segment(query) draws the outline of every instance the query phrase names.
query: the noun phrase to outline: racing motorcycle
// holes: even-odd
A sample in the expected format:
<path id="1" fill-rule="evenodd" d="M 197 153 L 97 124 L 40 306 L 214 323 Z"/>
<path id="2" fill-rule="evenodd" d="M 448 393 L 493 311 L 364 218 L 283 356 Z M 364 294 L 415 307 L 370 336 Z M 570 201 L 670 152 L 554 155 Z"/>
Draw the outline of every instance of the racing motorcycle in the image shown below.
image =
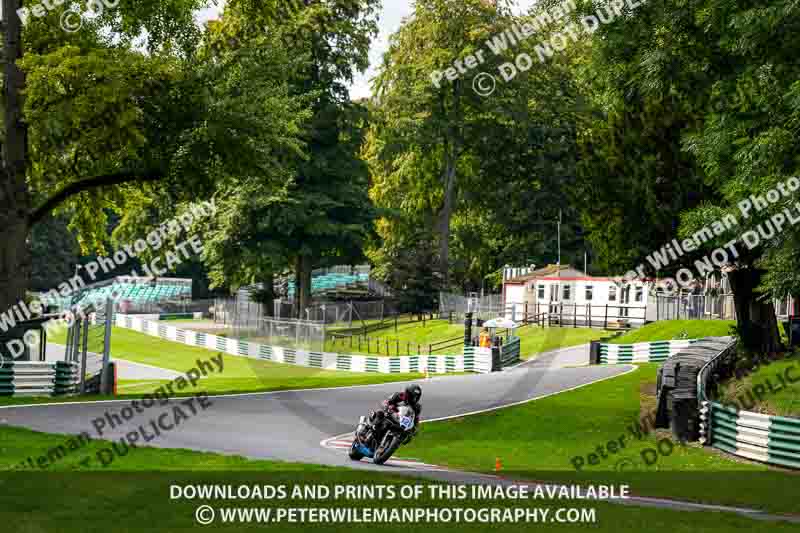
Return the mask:
<path id="1" fill-rule="evenodd" d="M 361 417 L 355 432 L 355 437 L 349 451 L 349 457 L 353 460 L 358 461 L 365 457 L 371 457 L 374 463 L 379 465 L 386 462 L 400 446 L 409 443 L 416 433 L 415 422 L 415 413 L 411 407 L 401 404 L 396 413 L 387 411 L 383 417 L 371 425 L 365 416 Z"/>

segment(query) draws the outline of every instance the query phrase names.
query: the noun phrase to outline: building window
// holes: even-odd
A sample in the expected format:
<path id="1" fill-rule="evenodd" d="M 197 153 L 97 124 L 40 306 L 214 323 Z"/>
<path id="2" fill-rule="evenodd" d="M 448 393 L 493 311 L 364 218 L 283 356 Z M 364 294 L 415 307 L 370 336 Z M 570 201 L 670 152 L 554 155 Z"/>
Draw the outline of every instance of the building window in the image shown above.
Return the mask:
<path id="1" fill-rule="evenodd" d="M 593 286 L 591 285 L 586 285 L 585 290 L 585 300 L 588 301 L 592 301 L 593 295 Z"/>
<path id="2" fill-rule="evenodd" d="M 570 300 L 571 296 L 571 293 L 570 295 L 571 290 L 569 285 L 564 285 L 563 288 L 563 299 L 566 300 Z"/>
<path id="3" fill-rule="evenodd" d="M 533 284 L 529 284 L 527 287 L 528 292 L 533 293 L 535 290 L 535 285 Z"/>
<path id="4" fill-rule="evenodd" d="M 637 287 L 636 288 L 635 297 L 635 301 L 638 302 L 642 302 L 643 298 L 643 287 L 639 286 Z"/>
<path id="5" fill-rule="evenodd" d="M 539 300 L 544 300 L 545 298 L 545 286 L 543 285 L 538 285 L 538 296 L 537 296 Z"/>
<path id="6" fill-rule="evenodd" d="M 609 290 L 608 299 L 611 303 L 616 301 L 617 290 L 616 286 L 613 285 L 609 287 Z"/>

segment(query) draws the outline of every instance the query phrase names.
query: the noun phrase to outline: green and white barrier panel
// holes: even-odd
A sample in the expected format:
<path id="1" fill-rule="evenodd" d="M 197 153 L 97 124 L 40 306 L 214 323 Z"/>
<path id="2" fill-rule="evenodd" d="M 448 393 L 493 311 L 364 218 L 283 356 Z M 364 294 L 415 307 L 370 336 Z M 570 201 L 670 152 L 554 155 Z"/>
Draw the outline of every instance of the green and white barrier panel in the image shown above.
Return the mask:
<path id="1" fill-rule="evenodd" d="M 5 361 L 0 368 L 0 396 L 54 396 L 73 393 L 77 392 L 80 380 L 78 363 L 55 362 Z"/>
<path id="2" fill-rule="evenodd" d="M 660 362 L 666 361 L 669 357 L 677 353 L 702 339 L 685 339 L 683 340 L 672 340 L 649 342 L 630 344 L 600 344 L 600 364 L 606 364 L 637 363 Z"/>
<path id="3" fill-rule="evenodd" d="M 466 347 L 463 355 L 432 355 L 384 356 L 355 355 L 321 352 L 277 346 L 273 346 L 177 328 L 161 322 L 148 320 L 129 315 L 116 314 L 116 326 L 130 329 L 167 340 L 235 355 L 326 370 L 338 370 L 356 372 L 399 373 L 438 373 L 469 372 L 488 373 L 491 369 L 491 349 Z"/>
<path id="4" fill-rule="evenodd" d="M 501 365 L 504 367 L 512 365 L 520 361 L 521 345 L 521 339 L 518 337 L 510 337 L 500 348 Z"/>
<path id="5" fill-rule="evenodd" d="M 739 410 L 716 402 L 704 401 L 700 412 L 701 430 L 701 442 L 728 453 L 745 458 L 779 466 L 800 469 L 800 418 L 773 416 Z"/>
<path id="6" fill-rule="evenodd" d="M 472 346 L 464 347 L 464 356 L 463 354 L 465 368 L 470 368 L 472 372 L 481 373 L 490 373 L 492 369 L 491 358 L 491 349 Z"/>

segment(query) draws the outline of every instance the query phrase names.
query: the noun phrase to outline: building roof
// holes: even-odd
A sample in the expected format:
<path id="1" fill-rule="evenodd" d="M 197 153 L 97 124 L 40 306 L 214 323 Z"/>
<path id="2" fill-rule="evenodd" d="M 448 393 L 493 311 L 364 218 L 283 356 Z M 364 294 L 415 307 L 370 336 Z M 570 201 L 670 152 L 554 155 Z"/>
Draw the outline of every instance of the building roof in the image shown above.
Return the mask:
<path id="1" fill-rule="evenodd" d="M 547 265 L 547 266 L 524 275 L 506 280 L 506 282 L 515 283 L 521 283 L 537 279 L 553 277 L 574 278 L 588 278 L 587 274 L 569 265 Z"/>

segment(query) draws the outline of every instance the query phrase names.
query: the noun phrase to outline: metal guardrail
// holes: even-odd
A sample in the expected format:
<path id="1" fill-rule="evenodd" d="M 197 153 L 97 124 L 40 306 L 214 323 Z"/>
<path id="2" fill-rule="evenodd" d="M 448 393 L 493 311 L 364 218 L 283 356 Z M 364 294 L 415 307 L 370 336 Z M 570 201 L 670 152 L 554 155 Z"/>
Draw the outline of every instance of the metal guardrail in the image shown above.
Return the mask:
<path id="1" fill-rule="evenodd" d="M 697 376 L 697 396 L 699 403 L 708 400 L 707 394 L 707 390 L 712 377 L 716 377 L 715 382 L 719 377 L 721 369 L 729 369 L 735 355 L 736 342 L 731 342 L 715 356 L 710 359 L 700 370 Z"/>

